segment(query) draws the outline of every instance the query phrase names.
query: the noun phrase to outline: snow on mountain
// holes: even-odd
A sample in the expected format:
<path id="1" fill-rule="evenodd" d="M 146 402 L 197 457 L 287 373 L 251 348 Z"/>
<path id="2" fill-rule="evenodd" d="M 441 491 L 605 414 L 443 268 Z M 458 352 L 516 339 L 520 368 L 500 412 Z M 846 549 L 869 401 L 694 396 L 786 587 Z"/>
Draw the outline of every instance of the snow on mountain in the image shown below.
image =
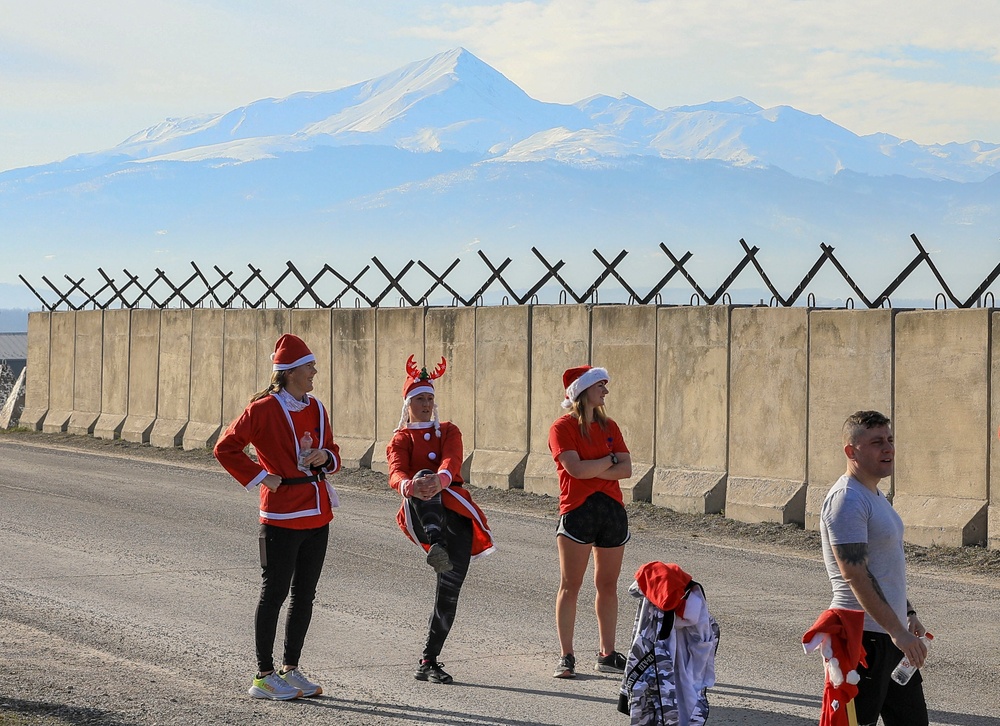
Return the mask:
<path id="1" fill-rule="evenodd" d="M 659 110 L 629 95 L 596 95 L 570 105 L 539 102 L 466 50 L 456 49 L 347 88 L 261 100 L 222 114 L 166 120 L 105 151 L 81 154 L 58 163 L 0 172 L 0 237 L 16 241 L 22 254 L 16 268 L 0 268 L 0 284 L 82 269 L 123 266 L 136 270 L 218 263 L 224 269 L 288 259 L 359 270 L 374 254 L 383 258 L 447 256 L 474 241 L 532 263 L 531 246 L 574 260 L 590 248 L 636 250 L 636 278 L 661 268 L 660 242 L 695 251 L 691 269 L 704 281 L 717 271 L 727 275 L 742 254 L 739 238 L 761 247 L 761 260 L 788 272 L 791 287 L 815 259 L 820 241 L 867 263 L 851 272 L 885 286 L 912 255 L 911 231 L 934 248 L 960 252 L 964 272 L 973 277 L 996 263 L 996 233 L 1000 220 L 1000 145 L 979 142 L 923 146 L 886 134 L 860 136 L 821 117 L 783 106 L 766 109 L 742 97 Z M 648 271 L 639 260 L 658 260 Z"/>
<path id="2" fill-rule="evenodd" d="M 136 134 L 111 150 L 73 158 L 77 163 L 98 164 L 115 159 L 200 161 L 212 159 L 246 162 L 323 146 L 384 145 L 415 152 L 458 151 L 506 161 L 547 159 L 565 163 L 609 163 L 628 155 L 722 161 L 740 166 L 776 167 L 803 178 L 825 180 L 846 169 L 876 176 L 898 174 L 910 177 L 978 181 L 1000 170 L 1000 145 L 978 142 L 923 146 L 885 134 L 861 137 L 826 119 L 785 106 L 765 109 L 743 97 L 659 110 L 631 96 L 595 96 L 569 106 L 533 100 L 514 83 L 464 49 L 459 48 L 405 66 L 383 76 L 334 91 L 297 93 L 282 99 L 264 99 L 219 115 L 171 119 Z"/>

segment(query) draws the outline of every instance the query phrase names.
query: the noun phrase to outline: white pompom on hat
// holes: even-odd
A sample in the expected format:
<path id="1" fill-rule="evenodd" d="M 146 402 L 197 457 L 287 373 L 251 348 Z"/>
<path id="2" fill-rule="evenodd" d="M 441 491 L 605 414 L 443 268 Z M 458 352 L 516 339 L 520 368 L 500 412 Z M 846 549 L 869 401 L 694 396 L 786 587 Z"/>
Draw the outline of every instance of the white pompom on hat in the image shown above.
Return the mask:
<path id="1" fill-rule="evenodd" d="M 567 369 L 563 374 L 563 384 L 565 388 L 565 398 L 561 404 L 563 408 L 569 409 L 582 392 L 591 386 L 602 381 L 609 382 L 610 378 L 606 369 L 587 365 Z"/>
<path id="2" fill-rule="evenodd" d="M 311 362 L 315 362 L 315 357 L 303 340 L 293 334 L 285 334 L 280 337 L 276 343 L 274 352 L 270 356 L 274 371 L 289 370 Z"/>

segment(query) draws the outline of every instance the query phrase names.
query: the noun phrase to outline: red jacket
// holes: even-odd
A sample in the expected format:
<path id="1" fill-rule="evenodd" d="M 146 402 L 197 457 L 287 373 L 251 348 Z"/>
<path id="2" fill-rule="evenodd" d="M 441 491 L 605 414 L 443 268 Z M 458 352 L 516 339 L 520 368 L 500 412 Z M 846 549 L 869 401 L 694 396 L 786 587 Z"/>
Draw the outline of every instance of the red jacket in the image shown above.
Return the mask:
<path id="1" fill-rule="evenodd" d="M 319 400 L 310 395 L 308 407 L 298 412 L 287 410 L 275 395 L 269 395 L 251 403 L 241 415 L 227 427 L 215 445 L 214 454 L 225 469 L 247 489 L 257 486 L 269 472 L 286 479 L 308 476 L 298 468 L 299 442 L 305 432 L 310 430 L 314 442 L 322 442 L 315 448 L 322 448 L 333 457 L 330 465 L 321 470 L 328 475 L 340 470 L 339 448 L 333 441 L 327 412 Z M 260 522 L 293 529 L 319 528 L 333 520 L 331 497 L 335 495 L 324 481 L 304 484 L 282 484 L 275 493 L 260 485 Z M 253 461 L 244 450 L 249 443 L 253 445 L 259 462 Z"/>
<path id="2" fill-rule="evenodd" d="M 419 470 L 428 469 L 441 474 L 445 488 L 442 492 L 442 503 L 446 508 L 472 520 L 473 528 L 472 559 L 491 553 L 496 549 L 485 515 L 472 499 L 471 495 L 462 485 L 461 469 L 463 460 L 462 436 L 458 427 L 449 422 L 440 422 L 441 437 L 437 436 L 432 424 L 410 424 L 408 428 L 396 431 L 387 446 L 387 456 L 390 486 L 402 495 L 403 482 L 413 477 Z M 404 499 L 397 514 L 397 522 L 404 533 L 414 542 L 426 549 L 430 547 L 418 541 L 410 517 L 410 510 Z"/>

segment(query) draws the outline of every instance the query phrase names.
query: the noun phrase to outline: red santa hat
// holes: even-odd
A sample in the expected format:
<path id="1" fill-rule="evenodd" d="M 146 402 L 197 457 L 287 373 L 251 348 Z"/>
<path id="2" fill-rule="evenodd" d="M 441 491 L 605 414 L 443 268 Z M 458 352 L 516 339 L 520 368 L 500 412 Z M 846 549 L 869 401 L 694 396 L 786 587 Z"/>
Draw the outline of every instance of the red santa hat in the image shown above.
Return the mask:
<path id="1" fill-rule="evenodd" d="M 857 696 L 860 677 L 856 669 L 861 665 L 867 665 L 862 640 L 864 621 L 864 611 L 860 610 L 834 608 L 824 611 L 802 638 L 803 646 L 806 653 L 818 650 L 824 658 L 825 684 L 820 726 L 845 726 L 849 725 L 848 704 Z"/>
<path id="2" fill-rule="evenodd" d="M 406 365 L 407 378 L 404 383 L 402 395 L 405 402 L 417 395 L 424 393 L 435 394 L 433 380 L 443 375 L 447 367 L 447 363 L 444 356 L 432 373 L 428 373 L 426 367 L 417 369 L 413 354 L 408 359 Z"/>
<path id="3" fill-rule="evenodd" d="M 405 368 L 407 376 L 402 389 L 403 402 L 400 420 L 395 431 L 401 430 L 406 427 L 409 422 L 408 402 L 415 396 L 425 393 L 435 394 L 433 380 L 438 378 L 446 372 L 447 364 L 444 356 L 431 374 L 425 367 L 418 369 L 412 354 L 407 360 Z M 437 436 L 441 437 L 437 405 L 435 402 L 432 420 Z"/>
<path id="4" fill-rule="evenodd" d="M 561 404 L 563 408 L 569 409 L 582 392 L 591 386 L 602 381 L 610 381 L 607 369 L 585 365 L 567 369 L 563 374 L 563 383 L 565 390 L 565 399 Z"/>
<path id="5" fill-rule="evenodd" d="M 290 334 L 285 334 L 280 337 L 276 343 L 274 352 L 270 355 L 274 371 L 289 370 L 311 362 L 315 362 L 315 357 L 304 342 L 297 336 Z"/>
<path id="6" fill-rule="evenodd" d="M 675 611 L 679 617 L 683 617 L 686 603 L 685 596 L 692 577 L 678 565 L 673 563 L 651 562 L 641 566 L 636 573 L 635 580 L 644 596 L 661 610 L 666 612 Z"/>

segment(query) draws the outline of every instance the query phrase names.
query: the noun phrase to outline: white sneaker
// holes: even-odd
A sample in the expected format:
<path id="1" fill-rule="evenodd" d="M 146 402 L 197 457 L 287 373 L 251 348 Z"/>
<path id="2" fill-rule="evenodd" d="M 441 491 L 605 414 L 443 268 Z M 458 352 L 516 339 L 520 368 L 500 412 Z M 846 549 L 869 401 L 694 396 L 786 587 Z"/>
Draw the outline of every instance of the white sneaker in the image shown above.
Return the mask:
<path id="1" fill-rule="evenodd" d="M 303 697 L 311 697 L 321 695 L 323 691 L 322 687 L 317 684 L 312 682 L 297 668 L 279 675 L 289 686 L 300 690 Z"/>
<path id="2" fill-rule="evenodd" d="M 280 677 L 275 671 L 261 678 L 255 677 L 253 683 L 248 692 L 251 697 L 260 699 L 283 700 L 291 700 L 303 696 L 303 691 L 299 688 L 290 684 Z"/>

